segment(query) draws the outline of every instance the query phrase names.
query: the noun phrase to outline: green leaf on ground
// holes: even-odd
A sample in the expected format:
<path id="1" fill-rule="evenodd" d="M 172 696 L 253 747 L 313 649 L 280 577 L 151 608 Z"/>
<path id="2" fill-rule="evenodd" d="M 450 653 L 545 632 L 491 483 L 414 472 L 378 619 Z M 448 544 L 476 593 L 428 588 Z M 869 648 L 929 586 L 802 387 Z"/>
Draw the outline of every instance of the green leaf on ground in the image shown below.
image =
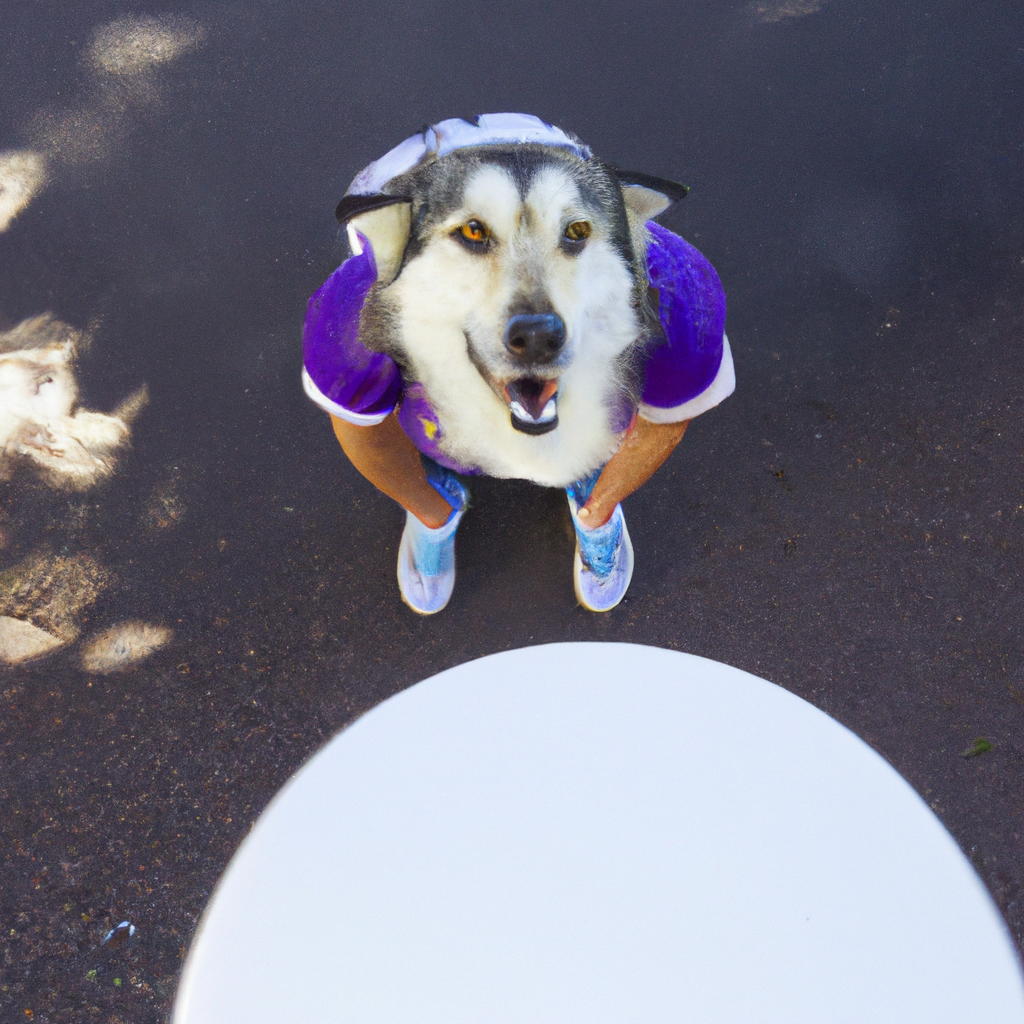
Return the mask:
<path id="1" fill-rule="evenodd" d="M 963 752 L 962 756 L 966 758 L 979 756 L 992 750 L 994 746 L 992 742 L 984 737 L 979 737 L 974 740 L 973 745 Z"/>

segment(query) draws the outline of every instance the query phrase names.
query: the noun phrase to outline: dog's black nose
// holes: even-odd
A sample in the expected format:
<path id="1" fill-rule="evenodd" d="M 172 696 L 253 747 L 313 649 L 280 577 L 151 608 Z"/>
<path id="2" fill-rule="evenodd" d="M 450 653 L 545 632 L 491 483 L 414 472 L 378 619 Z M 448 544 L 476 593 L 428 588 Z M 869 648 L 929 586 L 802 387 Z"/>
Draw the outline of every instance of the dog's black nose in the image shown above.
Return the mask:
<path id="1" fill-rule="evenodd" d="M 561 318 L 555 314 L 519 314 L 510 318 L 507 325 L 504 343 L 507 350 L 520 362 L 537 365 L 549 363 L 556 359 L 565 342 L 565 327 Z"/>

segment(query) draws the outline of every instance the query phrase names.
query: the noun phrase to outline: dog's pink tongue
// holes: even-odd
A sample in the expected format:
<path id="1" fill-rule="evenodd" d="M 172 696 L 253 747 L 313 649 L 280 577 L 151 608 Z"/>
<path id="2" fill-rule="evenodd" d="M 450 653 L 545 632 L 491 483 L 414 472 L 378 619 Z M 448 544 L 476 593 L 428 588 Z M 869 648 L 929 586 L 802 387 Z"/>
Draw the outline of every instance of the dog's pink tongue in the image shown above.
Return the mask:
<path id="1" fill-rule="evenodd" d="M 548 402 L 556 393 L 558 386 L 557 381 L 551 380 L 546 381 L 529 378 L 520 378 L 509 383 L 506 387 L 506 392 L 510 400 L 518 402 L 529 414 L 534 420 L 539 420 Z"/>

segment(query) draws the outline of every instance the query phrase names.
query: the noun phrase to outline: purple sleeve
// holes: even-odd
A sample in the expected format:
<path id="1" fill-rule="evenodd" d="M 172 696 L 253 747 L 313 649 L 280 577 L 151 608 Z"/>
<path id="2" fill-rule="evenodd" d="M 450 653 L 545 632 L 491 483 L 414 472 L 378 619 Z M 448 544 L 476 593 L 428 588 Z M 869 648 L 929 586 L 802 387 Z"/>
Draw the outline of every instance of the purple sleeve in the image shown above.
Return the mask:
<path id="1" fill-rule="evenodd" d="M 654 222 L 646 224 L 651 239 L 647 254 L 650 283 L 658 292 L 660 319 L 666 340 L 652 350 L 647 362 L 641 402 L 662 410 L 680 406 L 706 391 L 715 380 L 723 363 L 723 343 L 726 307 L 724 291 L 716 271 L 700 252 L 686 241 Z"/>
<path id="2" fill-rule="evenodd" d="M 303 334 L 304 385 L 308 395 L 327 411 L 354 422 L 380 422 L 395 406 L 402 392 L 402 379 L 396 364 L 388 355 L 367 350 L 358 339 L 360 313 L 366 297 L 377 276 L 371 250 L 368 245 L 362 254 L 351 257 L 334 272 L 308 302 Z"/>

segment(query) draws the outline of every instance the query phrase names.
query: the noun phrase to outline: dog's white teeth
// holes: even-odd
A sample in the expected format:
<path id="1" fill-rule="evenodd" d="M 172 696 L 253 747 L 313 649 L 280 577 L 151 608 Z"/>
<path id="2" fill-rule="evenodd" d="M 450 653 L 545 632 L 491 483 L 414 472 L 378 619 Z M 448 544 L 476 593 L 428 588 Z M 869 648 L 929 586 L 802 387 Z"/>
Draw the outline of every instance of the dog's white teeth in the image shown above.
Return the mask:
<path id="1" fill-rule="evenodd" d="M 557 413 L 556 400 L 553 398 L 548 400 L 540 416 L 535 419 L 522 405 L 519 401 L 513 400 L 510 404 L 510 408 L 513 415 L 518 419 L 524 422 L 532 424 L 543 424 L 552 421 L 555 417 Z"/>

